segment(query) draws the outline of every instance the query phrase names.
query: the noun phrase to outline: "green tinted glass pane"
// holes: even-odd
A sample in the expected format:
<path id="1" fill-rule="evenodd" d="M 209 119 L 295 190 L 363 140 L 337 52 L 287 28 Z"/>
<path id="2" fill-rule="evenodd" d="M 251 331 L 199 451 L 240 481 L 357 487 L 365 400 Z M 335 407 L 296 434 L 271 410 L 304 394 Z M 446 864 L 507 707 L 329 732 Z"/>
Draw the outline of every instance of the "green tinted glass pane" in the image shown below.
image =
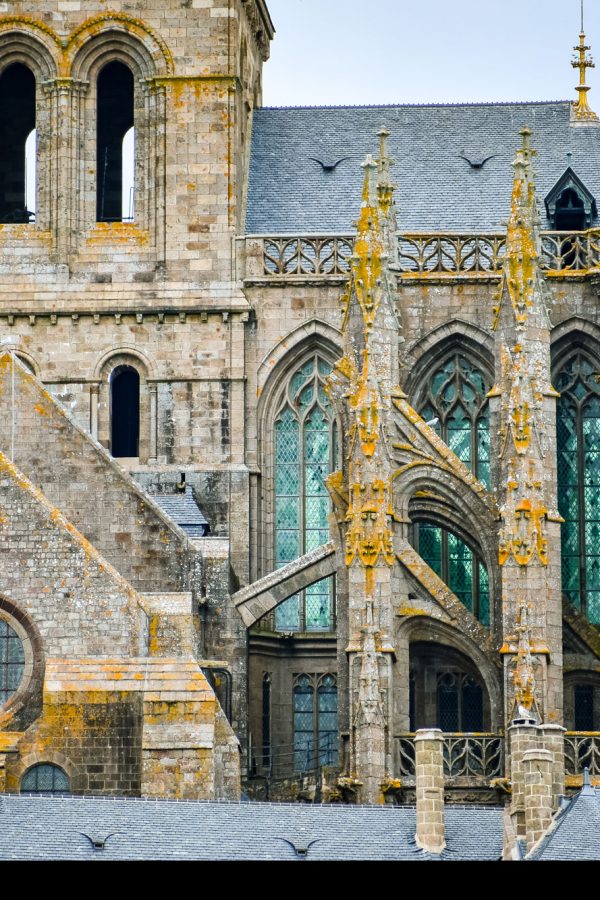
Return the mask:
<path id="1" fill-rule="evenodd" d="M 490 623 L 489 585 L 489 577 L 486 567 L 480 562 L 478 566 L 479 582 L 479 619 L 484 626 L 489 627 Z"/>
<path id="2" fill-rule="evenodd" d="M 306 630 L 326 630 L 331 627 L 332 617 L 331 612 L 332 604 L 331 600 L 332 584 L 332 579 L 328 578 L 308 587 L 305 592 L 305 606 Z"/>
<path id="3" fill-rule="evenodd" d="M 277 630 L 290 631 L 297 631 L 300 627 L 299 602 L 299 598 L 296 596 L 289 598 L 278 606 L 275 611 L 275 627 Z"/>
<path id="4" fill-rule="evenodd" d="M 279 497 L 276 501 L 276 527 L 279 529 L 297 529 L 299 526 L 299 497 Z"/>
<path id="5" fill-rule="evenodd" d="M 278 564 L 289 562 L 295 559 L 300 555 L 299 534 L 297 531 L 288 531 L 278 530 L 276 538 L 276 554 Z"/>
<path id="6" fill-rule="evenodd" d="M 418 530 L 418 539 L 419 553 L 422 558 L 438 576 L 441 576 L 442 570 L 441 540 L 442 534 L 441 529 L 434 526 L 424 524 L 420 524 Z"/>

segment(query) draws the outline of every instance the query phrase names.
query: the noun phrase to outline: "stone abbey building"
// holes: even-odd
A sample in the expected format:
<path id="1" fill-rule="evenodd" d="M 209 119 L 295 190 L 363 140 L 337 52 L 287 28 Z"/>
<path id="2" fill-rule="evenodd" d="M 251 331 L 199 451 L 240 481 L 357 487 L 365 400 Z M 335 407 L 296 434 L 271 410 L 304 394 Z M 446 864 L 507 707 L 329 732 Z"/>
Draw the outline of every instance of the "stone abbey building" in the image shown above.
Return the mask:
<path id="1" fill-rule="evenodd" d="M 264 0 L 4 0 L 0 9 L 0 452 L 0 790 L 235 799 L 243 787 L 253 796 L 410 803 L 415 793 L 415 731 L 435 727 L 444 733 L 446 797 L 493 804 L 512 796 L 518 824 L 523 808 L 522 759 L 535 747 L 549 759 L 553 797 L 600 774 L 600 220 L 600 123 L 587 102 L 585 37 L 575 60 L 581 75 L 577 102 L 327 108 L 261 108 L 261 75 L 274 31 Z"/>

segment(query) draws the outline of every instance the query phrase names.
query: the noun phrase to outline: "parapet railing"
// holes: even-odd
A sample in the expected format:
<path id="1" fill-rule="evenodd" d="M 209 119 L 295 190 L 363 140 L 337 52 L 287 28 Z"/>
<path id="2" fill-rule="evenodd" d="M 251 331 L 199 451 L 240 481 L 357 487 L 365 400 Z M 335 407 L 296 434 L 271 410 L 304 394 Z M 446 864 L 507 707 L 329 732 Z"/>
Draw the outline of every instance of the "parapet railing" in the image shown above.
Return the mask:
<path id="1" fill-rule="evenodd" d="M 398 272 L 404 279 L 448 278 L 499 278 L 506 249 L 506 235 L 489 233 L 406 233 L 398 232 Z M 246 250 L 246 277 L 264 279 L 341 279 L 349 274 L 354 235 L 331 235 L 249 235 L 244 238 Z M 542 232 L 542 265 L 549 275 L 556 277 L 578 277 L 600 268 L 600 228 L 576 232 Z"/>
<path id="2" fill-rule="evenodd" d="M 600 776 L 600 732 L 567 732 L 564 737 L 565 757 L 565 775 L 570 776 L 580 776 L 587 767 L 591 776 Z"/>
<path id="3" fill-rule="evenodd" d="M 444 738 L 444 761 L 445 777 L 450 778 L 464 777 L 491 779 L 504 775 L 504 738 L 500 735 L 489 733 L 445 733 Z M 415 733 L 407 733 L 395 736 L 395 774 L 399 777 L 413 778 L 415 774 Z"/>

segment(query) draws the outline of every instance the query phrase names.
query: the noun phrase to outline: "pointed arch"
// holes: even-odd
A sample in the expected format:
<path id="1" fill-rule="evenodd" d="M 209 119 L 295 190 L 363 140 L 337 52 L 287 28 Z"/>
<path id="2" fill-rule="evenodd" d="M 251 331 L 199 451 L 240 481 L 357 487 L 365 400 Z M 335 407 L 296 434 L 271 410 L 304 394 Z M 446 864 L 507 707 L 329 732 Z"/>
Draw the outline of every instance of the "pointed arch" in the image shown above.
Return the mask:
<path id="1" fill-rule="evenodd" d="M 328 519 L 330 503 L 324 479 L 337 465 L 338 443 L 338 422 L 324 389 L 326 379 L 340 353 L 332 338 L 333 329 L 314 321 L 297 329 L 279 343 L 263 361 L 263 371 L 271 370 L 258 404 L 259 444 L 262 478 L 260 505 L 262 524 L 262 574 L 270 572 L 329 541 Z M 291 631 L 312 630 L 330 630 L 333 626 L 333 585 L 324 581 L 310 585 L 278 607 L 275 616 L 278 628 Z"/>
<path id="2" fill-rule="evenodd" d="M 472 672 L 477 674 L 487 696 L 483 701 L 488 703 L 485 725 L 492 731 L 498 730 L 503 725 L 502 675 L 501 664 L 499 655 L 491 658 L 479 645 L 466 634 L 450 625 L 425 615 L 420 615 L 401 620 L 396 630 L 395 641 L 399 654 L 405 655 L 408 663 L 410 656 L 410 646 L 416 644 L 431 645 L 436 644 L 442 653 L 445 647 L 469 661 L 473 668 Z M 409 687 L 407 678 L 404 687 L 408 695 Z M 409 705 L 407 695 L 406 710 Z"/>
<path id="3" fill-rule="evenodd" d="M 286 358 L 292 366 L 295 358 L 294 354 L 300 352 L 303 345 L 312 343 L 321 345 L 324 351 L 333 357 L 334 361 L 341 357 L 341 331 L 318 318 L 314 318 L 302 324 L 282 338 L 263 359 L 258 367 L 257 387 L 259 399 L 259 404 L 265 391 L 270 392 L 272 388 L 270 382 L 271 376 L 276 373 L 277 377 L 286 377 L 281 365 Z"/>
<path id="4" fill-rule="evenodd" d="M 433 365 L 453 347 L 462 348 L 483 368 L 493 383 L 494 373 L 494 342 L 492 333 L 464 320 L 454 319 L 435 328 L 423 337 L 407 345 L 402 367 L 406 374 L 404 389 L 412 399 L 418 391 L 419 381 L 429 366 Z"/>

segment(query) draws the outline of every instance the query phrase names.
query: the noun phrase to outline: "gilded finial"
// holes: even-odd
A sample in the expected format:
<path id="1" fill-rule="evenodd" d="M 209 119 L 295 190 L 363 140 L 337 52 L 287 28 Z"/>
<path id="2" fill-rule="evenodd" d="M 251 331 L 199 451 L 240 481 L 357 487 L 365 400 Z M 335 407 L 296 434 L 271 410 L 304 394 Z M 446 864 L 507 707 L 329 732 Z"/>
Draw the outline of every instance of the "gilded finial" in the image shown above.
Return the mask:
<path id="1" fill-rule="evenodd" d="M 581 0 L 581 31 L 579 37 L 579 45 L 573 48 L 576 54 L 572 61 L 573 68 L 579 69 L 580 76 L 579 84 L 576 88 L 578 95 L 578 99 L 574 105 L 573 114 L 575 120 L 581 122 L 596 122 L 600 121 L 595 112 L 590 108 L 588 100 L 588 94 L 590 87 L 586 82 L 586 70 L 589 68 L 594 68 L 595 64 L 591 56 L 588 53 L 592 46 L 586 44 L 586 37 L 584 29 L 583 0 Z"/>

